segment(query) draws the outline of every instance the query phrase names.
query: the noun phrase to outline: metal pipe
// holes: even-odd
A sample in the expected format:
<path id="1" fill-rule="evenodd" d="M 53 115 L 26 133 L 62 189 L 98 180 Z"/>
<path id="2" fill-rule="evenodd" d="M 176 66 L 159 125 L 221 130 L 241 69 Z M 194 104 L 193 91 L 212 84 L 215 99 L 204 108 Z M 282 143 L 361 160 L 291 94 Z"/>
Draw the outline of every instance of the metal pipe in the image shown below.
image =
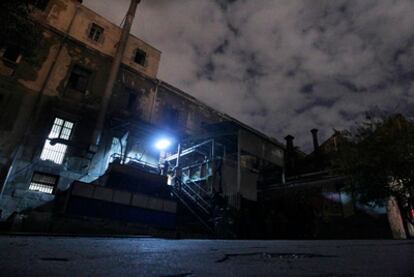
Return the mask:
<path id="1" fill-rule="evenodd" d="M 211 140 L 209 140 L 204 142 L 191 147 L 184 150 L 182 150 L 181 149 L 180 156 L 184 156 L 193 152 L 196 151 L 195 149 L 211 142 Z M 175 154 L 166 158 L 167 161 L 171 161 L 174 160 L 178 158 L 178 154 Z"/>
<path id="2" fill-rule="evenodd" d="M 92 146 L 99 146 L 104 126 L 106 114 L 108 109 L 109 103 L 112 95 L 115 82 L 117 77 L 127 44 L 129 38 L 130 32 L 134 18 L 136 13 L 137 7 L 141 0 L 131 0 L 129 8 L 126 16 L 125 23 L 123 27 L 120 40 L 118 44 L 118 48 L 114 58 L 106 86 L 104 92 L 98 117 L 96 125 L 93 133 L 92 142 Z"/>
<path id="3" fill-rule="evenodd" d="M 178 144 L 177 152 L 176 156 L 177 155 L 176 163 L 176 167 L 179 167 L 180 158 L 182 150 L 181 145 L 182 144 Z"/>

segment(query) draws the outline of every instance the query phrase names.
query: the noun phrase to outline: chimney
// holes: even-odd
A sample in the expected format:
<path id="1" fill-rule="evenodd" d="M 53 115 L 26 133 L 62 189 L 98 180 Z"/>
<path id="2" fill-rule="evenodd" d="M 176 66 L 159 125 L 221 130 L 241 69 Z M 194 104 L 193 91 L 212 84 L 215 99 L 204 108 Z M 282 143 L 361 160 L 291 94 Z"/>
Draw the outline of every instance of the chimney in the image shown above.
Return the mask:
<path id="1" fill-rule="evenodd" d="M 295 136 L 289 135 L 285 137 L 286 143 L 286 147 L 288 151 L 293 151 L 294 147 L 293 143 L 294 137 Z"/>
<path id="2" fill-rule="evenodd" d="M 295 167 L 295 163 L 296 157 L 294 149 L 294 143 L 293 145 L 294 136 L 290 135 L 288 135 L 285 137 L 286 143 L 286 152 L 284 157 L 285 159 L 285 171 L 287 175 L 293 175 L 293 174 Z"/>
<path id="3" fill-rule="evenodd" d="M 317 152 L 319 148 L 318 136 L 317 132 L 318 134 L 318 129 L 315 128 L 311 130 L 312 136 L 313 141 L 314 151 Z"/>

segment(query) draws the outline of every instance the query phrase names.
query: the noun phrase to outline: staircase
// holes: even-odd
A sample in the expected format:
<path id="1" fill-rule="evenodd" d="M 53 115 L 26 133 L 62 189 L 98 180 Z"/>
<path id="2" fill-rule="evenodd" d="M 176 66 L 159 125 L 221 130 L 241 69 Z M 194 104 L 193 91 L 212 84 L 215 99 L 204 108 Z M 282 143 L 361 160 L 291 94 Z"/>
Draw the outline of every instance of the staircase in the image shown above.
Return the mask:
<path id="1" fill-rule="evenodd" d="M 209 234 L 216 234 L 216 220 L 218 207 L 215 198 L 215 193 L 213 187 L 214 177 L 214 168 L 219 159 L 223 156 L 215 155 L 217 146 L 212 138 L 198 144 L 188 146 L 184 149 L 166 159 L 169 164 L 170 172 L 172 171 L 174 176 L 173 189 L 174 194 L 180 202 L 193 216 L 198 221 Z"/>
<path id="2" fill-rule="evenodd" d="M 180 202 L 192 215 L 197 221 L 197 223 L 201 224 L 202 228 L 210 234 L 214 234 L 214 225 L 212 219 L 211 212 L 205 209 L 205 208 L 198 204 L 198 202 L 194 196 L 189 193 L 184 188 L 185 185 L 182 185 L 181 189 L 176 186 L 174 187 L 173 192 L 176 197 Z"/>

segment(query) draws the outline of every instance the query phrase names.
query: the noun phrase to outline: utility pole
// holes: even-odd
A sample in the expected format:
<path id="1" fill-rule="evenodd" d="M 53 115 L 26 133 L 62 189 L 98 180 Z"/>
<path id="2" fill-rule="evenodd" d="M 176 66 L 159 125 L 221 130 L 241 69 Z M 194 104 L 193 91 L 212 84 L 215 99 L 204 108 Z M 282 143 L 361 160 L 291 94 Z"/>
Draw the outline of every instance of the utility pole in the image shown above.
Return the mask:
<path id="1" fill-rule="evenodd" d="M 117 77 L 127 44 L 129 36 L 133 21 L 135 17 L 137 7 L 141 0 L 131 0 L 129 8 L 126 17 L 121 36 L 115 56 L 112 65 L 102 100 L 100 109 L 96 125 L 93 133 L 93 137 L 91 143 L 91 147 L 97 150 L 98 146 L 99 146 L 103 131 L 105 122 L 105 119 L 109 104 L 113 91 L 114 85 Z"/>

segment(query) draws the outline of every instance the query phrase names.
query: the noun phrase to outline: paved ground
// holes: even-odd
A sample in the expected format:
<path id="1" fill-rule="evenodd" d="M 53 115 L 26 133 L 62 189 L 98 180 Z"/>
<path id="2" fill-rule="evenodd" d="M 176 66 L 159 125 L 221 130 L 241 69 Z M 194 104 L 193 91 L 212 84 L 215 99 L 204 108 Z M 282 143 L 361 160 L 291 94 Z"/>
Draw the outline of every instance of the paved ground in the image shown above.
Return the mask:
<path id="1" fill-rule="evenodd" d="M 0 236 L 0 276 L 136 276 L 414 276 L 414 241 L 247 241 L 171 240 L 144 238 L 94 238 L 46 237 L 20 237 Z"/>

